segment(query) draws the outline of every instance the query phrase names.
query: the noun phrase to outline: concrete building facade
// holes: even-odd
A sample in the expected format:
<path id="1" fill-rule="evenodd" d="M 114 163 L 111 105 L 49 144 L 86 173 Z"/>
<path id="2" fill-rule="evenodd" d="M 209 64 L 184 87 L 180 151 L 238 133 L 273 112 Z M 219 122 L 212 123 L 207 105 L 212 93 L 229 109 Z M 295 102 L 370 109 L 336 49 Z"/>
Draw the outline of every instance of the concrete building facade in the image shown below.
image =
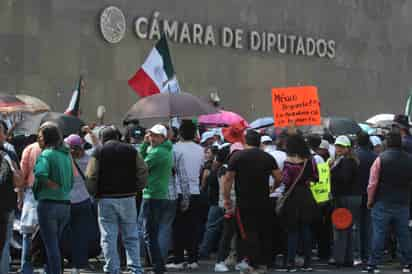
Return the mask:
<path id="1" fill-rule="evenodd" d="M 0 92 L 25 93 L 37 96 L 49 103 L 55 111 L 64 111 L 80 74 L 85 76 L 86 90 L 81 99 L 81 107 L 86 121 L 95 119 L 97 105 L 105 105 L 107 110 L 106 121 L 118 123 L 131 105 L 138 100 L 138 96 L 128 87 L 127 82 L 144 61 L 154 44 L 154 40 L 138 38 L 135 28 L 136 19 L 146 17 L 149 22 L 147 26 L 143 24 L 141 31 L 150 32 L 150 23 L 157 10 L 159 20 L 178 21 L 180 32 L 185 22 L 192 28 L 195 23 L 205 30 L 208 25 L 213 28 L 216 45 L 204 45 L 205 41 L 194 43 L 193 29 L 189 30 L 191 43 L 171 40 L 169 44 L 174 65 L 182 90 L 205 97 L 212 91 L 217 91 L 225 108 L 240 113 L 250 120 L 272 114 L 270 95 L 272 87 L 304 85 L 318 86 L 321 103 L 322 115 L 341 115 L 363 120 L 377 113 L 395 113 L 403 111 L 406 98 L 412 85 L 412 33 L 412 1 L 399 0 L 202 0 L 11 0 L 0 0 Z M 278 34 L 328 41 L 333 41 L 333 54 L 329 50 L 324 58 L 315 53 L 312 57 L 297 51 L 297 45 L 283 53 L 278 50 L 251 50 L 250 37 L 254 30 L 263 38 L 263 33 L 274 33 L 276 40 L 280 41 Z M 120 42 L 112 44 L 106 41 L 101 33 L 100 22 L 102 12 L 109 6 L 116 6 L 123 12 L 125 19 L 125 33 Z M 222 46 L 222 32 L 225 27 L 232 31 L 241 30 L 240 41 L 234 42 L 226 47 Z"/>

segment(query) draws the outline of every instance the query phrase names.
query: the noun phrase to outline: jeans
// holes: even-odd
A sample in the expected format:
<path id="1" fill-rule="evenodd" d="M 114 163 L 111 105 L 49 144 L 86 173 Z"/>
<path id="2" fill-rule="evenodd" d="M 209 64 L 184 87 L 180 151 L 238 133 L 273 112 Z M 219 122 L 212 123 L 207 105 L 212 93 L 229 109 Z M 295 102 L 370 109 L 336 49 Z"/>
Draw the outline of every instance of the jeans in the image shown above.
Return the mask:
<path id="1" fill-rule="evenodd" d="M 74 268 L 84 268 L 88 266 L 88 261 L 89 243 L 92 237 L 91 233 L 92 233 L 90 224 L 93 219 L 92 206 L 90 199 L 84 201 L 76 204 L 71 204 L 71 213 L 70 224 L 72 243 L 72 264 Z"/>
<path id="2" fill-rule="evenodd" d="M 371 245 L 372 233 L 371 214 L 371 210 L 366 207 L 366 203 L 367 197 L 363 197 L 363 198 L 360 217 L 360 257 L 363 262 L 367 262 L 368 258 L 370 254 Z"/>
<path id="3" fill-rule="evenodd" d="M 62 273 L 62 258 L 61 258 L 59 241 L 60 241 L 63 230 L 68 223 L 70 219 L 70 204 L 61 203 L 48 201 L 44 201 L 40 200 L 37 207 L 39 223 L 40 227 L 40 232 L 45 249 L 47 258 L 46 274 L 58 274 Z"/>
<path id="4" fill-rule="evenodd" d="M 32 238 L 32 234 L 30 233 L 23 233 L 22 238 L 22 244 L 21 263 L 21 270 L 22 274 L 33 274 L 33 267 L 31 263 L 31 252 Z"/>
<path id="5" fill-rule="evenodd" d="M 160 224 L 164 223 L 165 212 L 167 212 L 168 200 L 158 199 L 144 199 L 142 203 L 141 210 L 139 218 L 141 218 L 143 223 L 145 241 L 148 248 L 151 261 L 154 267 L 154 273 L 163 273 L 166 271 L 165 267 L 165 263 L 162 254 L 159 242 L 159 234 Z"/>
<path id="6" fill-rule="evenodd" d="M 98 218 L 101 235 L 101 245 L 105 259 L 104 272 L 112 274 L 120 274 L 120 263 L 117 246 L 118 235 L 120 231 L 123 244 L 126 250 L 127 262 L 128 267 L 133 274 L 142 273 L 143 271 L 141 265 L 139 243 L 140 245 L 137 223 L 137 214 L 136 201 L 135 197 L 128 197 L 124 198 L 104 198 L 98 201 Z"/>
<path id="7" fill-rule="evenodd" d="M 175 257 L 174 258 L 174 263 L 179 264 L 185 261 L 184 251 L 187 250 L 188 263 L 193 263 L 198 261 L 198 250 L 200 238 L 199 236 L 201 228 L 201 203 L 199 195 L 191 195 L 189 208 L 185 211 L 183 213 L 180 208 L 177 206 L 176 216 L 173 228 L 173 248 Z"/>
<path id="8" fill-rule="evenodd" d="M 203 239 L 199 252 L 201 256 L 207 257 L 212 249 L 217 246 L 219 241 L 222 230 L 223 222 L 223 218 L 224 212 L 222 208 L 216 205 L 209 207 L 208 217 L 207 221 L 206 228 Z"/>
<path id="9" fill-rule="evenodd" d="M 340 230 L 334 229 L 334 257 L 338 265 L 349 264 L 353 264 L 354 245 L 353 232 L 353 226 L 348 227 L 350 228 Z M 335 202 L 335 206 L 339 208 L 347 208 L 351 212 L 354 224 L 359 223 L 360 210 L 361 206 L 361 196 L 342 196 L 336 198 Z"/>
<path id="10" fill-rule="evenodd" d="M 165 200 L 167 206 L 164 212 L 163 213 L 163 219 L 162 223 L 159 224 L 159 244 L 161 253 L 164 261 L 166 262 L 168 257 L 168 253 L 170 249 L 172 241 L 173 222 L 174 222 L 176 214 L 176 200 Z"/>
<path id="11" fill-rule="evenodd" d="M 299 241 L 299 236 L 302 238 L 304 251 L 304 266 L 310 266 L 311 264 L 312 239 L 312 235 L 310 224 L 300 224 L 297 230 L 288 230 L 288 247 L 287 251 L 288 255 L 288 264 L 293 266 L 295 263 L 295 259 L 297 251 Z"/>
<path id="12" fill-rule="evenodd" d="M 372 238 L 372 249 L 368 264 L 374 266 L 378 265 L 382 260 L 386 235 L 391 222 L 393 224 L 395 233 L 398 241 L 401 254 L 400 259 L 402 265 L 408 265 L 412 263 L 412 254 L 409 229 L 408 230 L 409 216 L 409 205 L 402 205 L 390 204 L 378 201 L 373 207 L 371 212 L 373 229 Z"/>
<path id="13" fill-rule="evenodd" d="M 13 224 L 14 218 L 14 212 L 12 212 L 8 214 L 7 228 L 6 237 L 4 243 L 3 251 L 2 251 L 0 263 L 0 273 L 9 273 L 10 265 L 10 242 L 12 235 Z"/>
<path id="14" fill-rule="evenodd" d="M 331 256 L 331 249 L 333 236 L 332 235 L 332 225 L 331 220 L 332 208 L 331 204 L 329 201 L 321 203 L 318 204 L 320 215 L 314 224 L 314 236 L 316 240 L 318 247 L 318 255 L 320 259 L 324 260 L 328 260 Z"/>

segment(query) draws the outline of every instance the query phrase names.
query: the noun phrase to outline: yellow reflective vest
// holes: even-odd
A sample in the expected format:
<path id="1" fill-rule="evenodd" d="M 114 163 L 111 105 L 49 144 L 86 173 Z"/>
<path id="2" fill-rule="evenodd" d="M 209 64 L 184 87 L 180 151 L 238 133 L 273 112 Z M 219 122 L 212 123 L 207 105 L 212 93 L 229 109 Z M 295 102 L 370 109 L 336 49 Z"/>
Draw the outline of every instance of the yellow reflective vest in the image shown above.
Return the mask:
<path id="1" fill-rule="evenodd" d="M 317 164 L 317 165 L 319 180 L 318 182 L 312 182 L 310 187 L 312 192 L 313 196 L 317 203 L 321 203 L 324 202 L 329 201 L 330 197 L 331 188 L 330 179 L 330 168 L 328 162 L 324 162 L 326 163 L 321 163 Z"/>

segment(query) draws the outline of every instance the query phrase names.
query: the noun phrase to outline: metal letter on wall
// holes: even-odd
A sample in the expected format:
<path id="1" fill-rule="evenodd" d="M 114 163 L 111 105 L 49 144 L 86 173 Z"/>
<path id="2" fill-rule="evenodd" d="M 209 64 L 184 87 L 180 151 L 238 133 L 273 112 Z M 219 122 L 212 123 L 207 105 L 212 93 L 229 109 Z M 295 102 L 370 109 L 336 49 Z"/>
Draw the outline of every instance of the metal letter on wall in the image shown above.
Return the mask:
<path id="1" fill-rule="evenodd" d="M 117 43 L 121 41 L 125 35 L 126 29 L 126 22 L 125 17 L 122 11 L 118 8 L 114 6 L 110 6 L 105 8 L 101 14 L 100 19 L 100 24 L 101 32 L 105 40 L 110 43 Z"/>

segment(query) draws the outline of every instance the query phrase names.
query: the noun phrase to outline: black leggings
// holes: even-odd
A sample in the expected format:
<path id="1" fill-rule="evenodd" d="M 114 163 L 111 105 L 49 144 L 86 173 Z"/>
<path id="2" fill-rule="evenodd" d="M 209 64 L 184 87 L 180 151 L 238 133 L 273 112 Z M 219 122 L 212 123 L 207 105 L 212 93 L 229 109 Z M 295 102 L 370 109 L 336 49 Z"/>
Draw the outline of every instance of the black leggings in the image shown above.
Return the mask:
<path id="1" fill-rule="evenodd" d="M 5 243 L 6 242 L 7 232 L 8 223 L 10 212 L 6 212 L 2 211 L 0 213 L 0 259 L 1 259 Z"/>
<path id="2" fill-rule="evenodd" d="M 235 217 L 225 217 L 224 219 L 223 226 L 223 230 L 219 244 L 219 247 L 217 257 L 217 262 L 223 262 L 229 256 L 231 248 L 232 239 L 235 237 L 236 243 L 236 250 L 238 261 L 239 261 L 242 255 L 239 249 L 240 236 L 239 235 L 237 223 Z"/>

